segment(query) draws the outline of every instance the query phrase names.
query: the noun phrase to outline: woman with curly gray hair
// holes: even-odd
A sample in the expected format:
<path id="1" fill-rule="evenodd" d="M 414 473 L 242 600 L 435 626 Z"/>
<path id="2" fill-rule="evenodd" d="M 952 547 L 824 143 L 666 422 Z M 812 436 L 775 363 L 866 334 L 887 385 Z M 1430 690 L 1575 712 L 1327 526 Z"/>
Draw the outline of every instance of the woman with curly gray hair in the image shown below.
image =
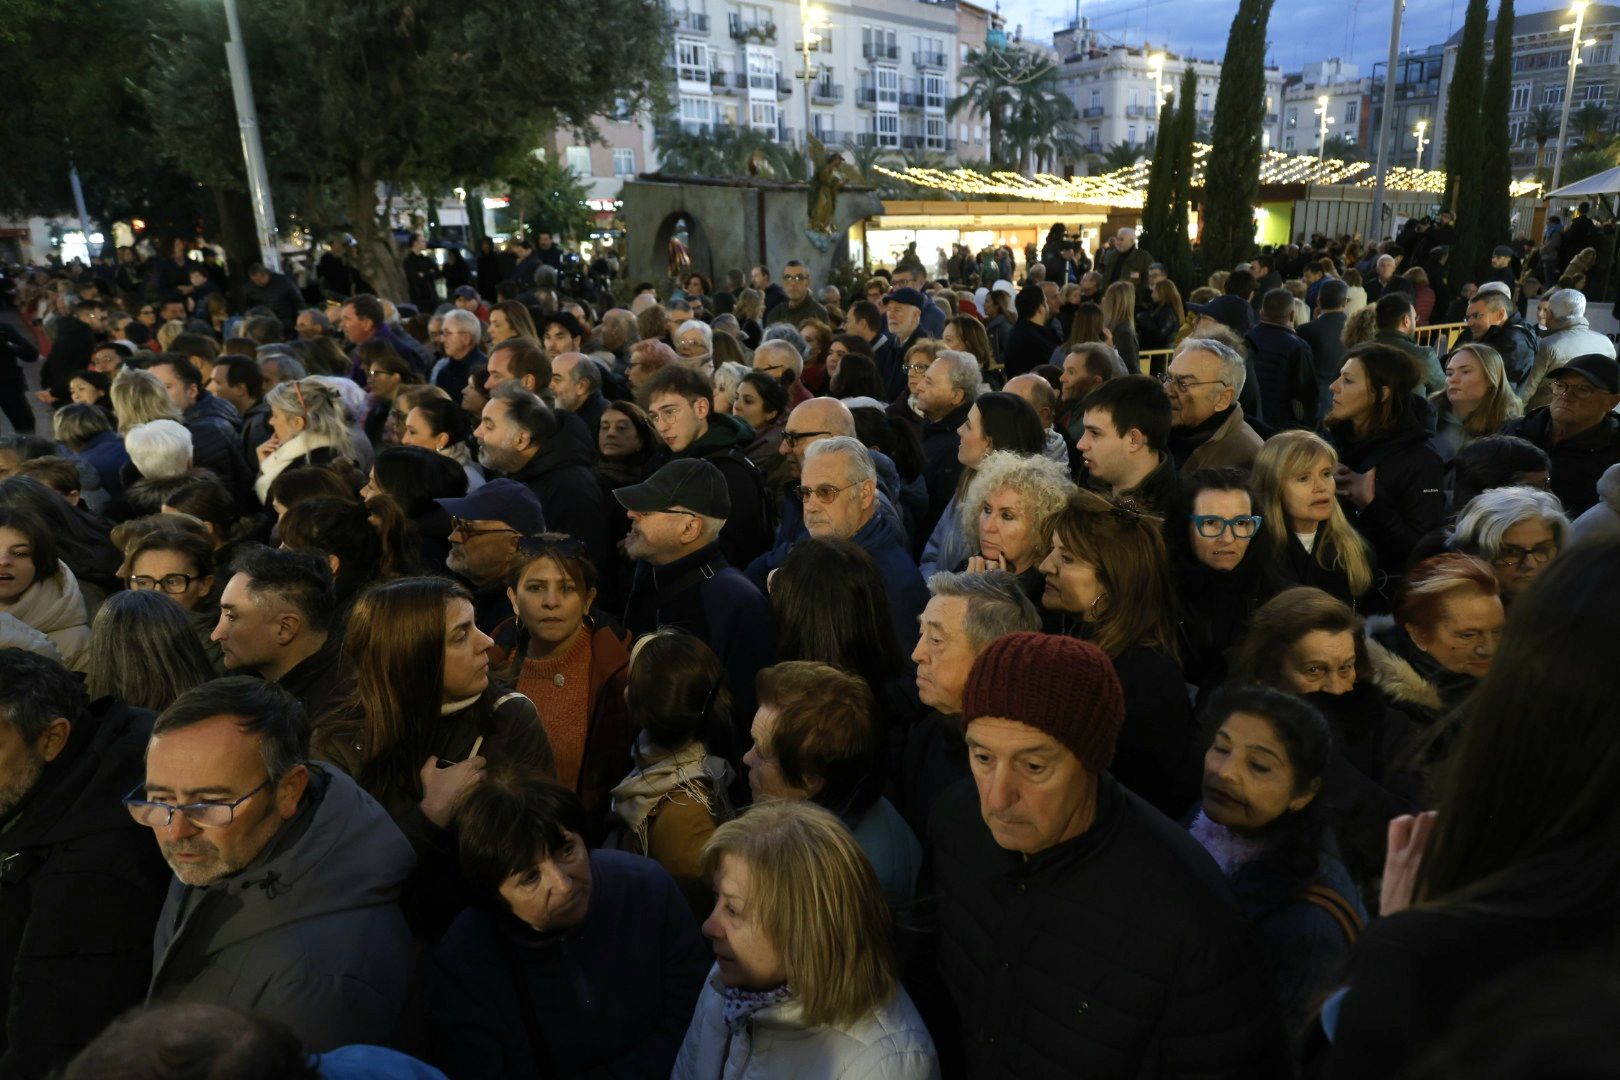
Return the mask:
<path id="1" fill-rule="evenodd" d="M 1038 605 L 1046 582 L 1039 567 L 1049 552 L 1053 522 L 1077 487 L 1063 465 L 1043 456 L 995 450 L 982 460 L 958 507 L 963 535 L 968 539 L 971 553 L 963 568 L 974 574 L 998 568 L 1013 573 L 1032 602 Z"/>
<path id="2" fill-rule="evenodd" d="M 1461 513 L 1454 528 L 1449 546 L 1456 551 L 1472 555 L 1490 564 L 1499 585 L 1504 604 L 1523 592 L 1570 542 L 1571 526 L 1557 497 L 1546 491 L 1524 486 L 1489 489 L 1473 498 Z"/>

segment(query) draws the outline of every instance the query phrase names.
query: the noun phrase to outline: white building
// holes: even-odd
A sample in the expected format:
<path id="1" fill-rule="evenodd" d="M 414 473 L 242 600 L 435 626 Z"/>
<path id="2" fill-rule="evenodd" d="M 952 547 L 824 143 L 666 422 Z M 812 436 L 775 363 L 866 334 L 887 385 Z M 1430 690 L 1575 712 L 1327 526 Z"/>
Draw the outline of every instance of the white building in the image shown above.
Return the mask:
<path id="1" fill-rule="evenodd" d="M 1358 148 L 1356 153 L 1367 155 L 1374 152 L 1370 135 L 1371 101 L 1374 85 L 1372 77 L 1361 76 L 1357 65 L 1335 58 L 1306 64 L 1301 72 L 1285 76 L 1282 89 L 1282 106 L 1270 135 L 1270 145 L 1286 153 L 1320 155 L 1323 139 L 1322 109 L 1325 103 L 1327 120 L 1325 138 L 1341 137 Z"/>
<path id="2" fill-rule="evenodd" d="M 1196 72 L 1198 86 L 1197 113 L 1199 135 L 1205 135 L 1212 121 L 1221 72 L 1221 62 L 1184 57 L 1149 45 L 1104 44 L 1086 20 L 1054 34 L 1054 43 L 1063 62 L 1059 81 L 1077 109 L 1080 140 L 1088 150 L 1098 155 L 1121 143 L 1140 148 L 1144 155 L 1157 134 L 1156 92 L 1172 95 L 1179 87 L 1184 71 L 1190 64 Z M 1279 69 L 1266 69 L 1266 129 L 1268 136 L 1277 126 L 1277 104 L 1282 98 L 1282 76 Z"/>

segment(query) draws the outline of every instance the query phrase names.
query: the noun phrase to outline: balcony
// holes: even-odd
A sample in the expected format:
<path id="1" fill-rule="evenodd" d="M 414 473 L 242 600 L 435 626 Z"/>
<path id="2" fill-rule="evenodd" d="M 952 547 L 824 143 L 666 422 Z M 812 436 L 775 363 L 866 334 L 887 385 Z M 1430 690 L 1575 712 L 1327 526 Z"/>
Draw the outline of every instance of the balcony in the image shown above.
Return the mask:
<path id="1" fill-rule="evenodd" d="M 712 85 L 711 81 L 712 77 L 710 70 L 706 67 L 686 65 L 677 65 L 677 77 L 680 82 L 693 84 Z"/>
<path id="2" fill-rule="evenodd" d="M 899 59 L 900 51 L 898 46 L 873 42 L 867 42 L 863 44 L 862 55 L 865 60 L 882 60 L 895 61 Z"/>
<path id="3" fill-rule="evenodd" d="M 1105 113 L 1105 107 L 1098 105 L 1093 106 L 1089 106 L 1082 111 L 1082 116 L 1088 119 L 1102 117 Z"/>
<path id="4" fill-rule="evenodd" d="M 935 68 L 942 69 L 946 67 L 946 54 L 942 52 L 919 51 L 913 53 L 913 63 L 920 68 Z"/>
<path id="5" fill-rule="evenodd" d="M 844 86 L 818 80 L 812 83 L 812 101 L 819 104 L 832 104 L 841 103 L 844 97 Z"/>
<path id="6" fill-rule="evenodd" d="M 775 75 L 776 89 L 779 96 L 791 96 L 793 89 L 793 81 L 781 74 Z"/>
<path id="7" fill-rule="evenodd" d="M 867 107 L 873 107 L 876 102 L 877 91 L 875 87 L 865 86 L 861 86 L 856 89 L 855 100 L 857 105 Z"/>
<path id="8" fill-rule="evenodd" d="M 680 130 L 689 135 L 710 135 L 714 133 L 716 127 L 713 123 L 696 121 L 682 120 L 679 124 Z"/>
<path id="9" fill-rule="evenodd" d="M 719 69 L 713 69 L 710 73 L 710 85 L 713 92 L 721 94 L 733 95 L 736 93 L 737 85 L 733 78 L 732 74 Z"/>
<path id="10" fill-rule="evenodd" d="M 674 13 L 674 21 L 676 30 L 702 34 L 706 34 L 710 27 L 710 20 L 708 14 L 686 11 L 679 11 Z"/>
<path id="11" fill-rule="evenodd" d="M 899 106 L 904 109 L 922 109 L 924 101 L 924 95 L 917 92 L 905 91 L 898 94 Z"/>
<path id="12" fill-rule="evenodd" d="M 1150 114 L 1149 106 L 1139 105 L 1128 105 L 1125 111 L 1127 118 L 1136 119 L 1145 117 Z"/>
<path id="13" fill-rule="evenodd" d="M 731 14 L 728 18 L 729 35 L 732 40 L 743 43 L 752 42 L 763 44 L 775 44 L 777 40 L 777 29 L 775 23 L 765 22 L 744 22 L 739 14 Z"/>

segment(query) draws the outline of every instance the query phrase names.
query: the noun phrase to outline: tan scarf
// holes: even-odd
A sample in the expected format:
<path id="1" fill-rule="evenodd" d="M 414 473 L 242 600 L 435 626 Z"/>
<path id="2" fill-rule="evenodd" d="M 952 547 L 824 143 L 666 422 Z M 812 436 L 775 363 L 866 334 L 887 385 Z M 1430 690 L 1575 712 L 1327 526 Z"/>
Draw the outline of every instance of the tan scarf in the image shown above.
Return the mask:
<path id="1" fill-rule="evenodd" d="M 711 817 L 724 819 L 732 816 L 727 793 L 732 773 L 730 765 L 724 759 L 708 755 L 702 741 L 694 740 L 676 751 L 666 752 L 654 747 L 643 731 L 633 752 L 636 769 L 611 791 L 613 812 L 636 839 L 639 850 L 646 851 L 647 821 L 659 804 L 676 793 L 683 793 L 709 811 Z"/>

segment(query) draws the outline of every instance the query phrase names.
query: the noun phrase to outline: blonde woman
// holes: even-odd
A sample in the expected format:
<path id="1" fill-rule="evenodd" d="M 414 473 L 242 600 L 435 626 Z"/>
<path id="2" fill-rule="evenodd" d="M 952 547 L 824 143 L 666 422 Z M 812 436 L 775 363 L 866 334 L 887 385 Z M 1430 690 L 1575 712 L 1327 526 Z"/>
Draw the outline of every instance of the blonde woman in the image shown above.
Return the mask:
<path id="1" fill-rule="evenodd" d="M 940 1075 L 934 1045 L 911 999 L 897 980 L 890 911 L 872 867 L 847 827 L 829 811 L 807 801 L 760 802 L 740 818 L 719 827 L 704 848 L 703 858 L 718 898 L 702 929 L 713 945 L 717 962 L 702 992 L 672 1073 L 673 1080 L 762 1080 L 767 1077 L 871 1077 L 880 1080 L 932 1080 Z"/>
<path id="2" fill-rule="evenodd" d="M 195 468 L 209 470 L 234 492 L 245 493 L 251 481 L 251 475 L 236 432 L 223 420 L 203 416 L 189 421 L 170 397 L 162 381 L 150 371 L 126 367 L 113 382 L 110 393 L 119 434 L 126 435 L 135 427 L 157 420 L 171 420 L 185 427 L 192 439 L 191 461 Z"/>
<path id="3" fill-rule="evenodd" d="M 1135 287 L 1128 282 L 1120 281 L 1110 285 L 1103 295 L 1101 304 L 1104 325 L 1111 335 L 1111 343 L 1130 372 L 1139 371 L 1139 348 L 1135 328 Z"/>
<path id="4" fill-rule="evenodd" d="M 1499 433 L 1506 422 L 1522 415 L 1523 409 L 1507 378 L 1502 357 L 1493 347 L 1477 343 L 1468 343 L 1458 347 L 1446 360 L 1446 385 L 1444 390 L 1430 395 L 1429 400 L 1436 413 L 1436 433 L 1429 438 L 1429 445 L 1445 462 L 1450 462 L 1461 449 L 1477 439 Z"/>
<path id="5" fill-rule="evenodd" d="M 149 371 L 125 367 L 112 383 L 110 394 L 119 434 L 126 434 L 137 426 L 156 420 L 165 419 L 179 422 L 183 420 L 182 411 L 169 396 L 161 380 Z"/>
<path id="6" fill-rule="evenodd" d="M 266 393 L 264 400 L 269 407 L 272 437 L 259 447 L 260 471 L 253 488 L 261 503 L 267 503 L 270 485 L 281 472 L 293 465 L 323 465 L 337 459 L 356 460 L 352 437 L 337 393 L 318 378 L 310 377 L 279 384 Z"/>
<path id="7" fill-rule="evenodd" d="M 1255 512 L 1262 517 L 1281 575 L 1288 584 L 1318 587 L 1352 606 L 1372 587 L 1374 575 L 1371 549 L 1346 518 L 1337 498 L 1335 476 L 1339 463 L 1335 449 L 1319 436 L 1301 429 L 1275 435 L 1260 449 L 1251 474 Z"/>
<path id="8" fill-rule="evenodd" d="M 185 323 L 180 320 L 170 320 L 158 328 L 155 336 L 160 352 L 166 353 L 170 351 L 170 347 L 175 339 L 185 332 Z"/>
<path id="9" fill-rule="evenodd" d="M 736 361 L 729 361 L 717 366 L 714 375 L 714 403 L 715 411 L 723 413 L 733 413 L 737 394 L 742 379 L 748 375 L 752 369 Z"/>
<path id="10" fill-rule="evenodd" d="M 1040 566 L 1050 551 L 1053 522 L 1076 489 L 1065 465 L 1044 456 L 1001 451 L 988 454 L 980 463 L 958 506 L 963 535 L 968 539 L 971 552 L 964 569 L 975 574 L 998 568 L 1014 574 L 1031 602 L 1039 606 L 1046 582 Z"/>

